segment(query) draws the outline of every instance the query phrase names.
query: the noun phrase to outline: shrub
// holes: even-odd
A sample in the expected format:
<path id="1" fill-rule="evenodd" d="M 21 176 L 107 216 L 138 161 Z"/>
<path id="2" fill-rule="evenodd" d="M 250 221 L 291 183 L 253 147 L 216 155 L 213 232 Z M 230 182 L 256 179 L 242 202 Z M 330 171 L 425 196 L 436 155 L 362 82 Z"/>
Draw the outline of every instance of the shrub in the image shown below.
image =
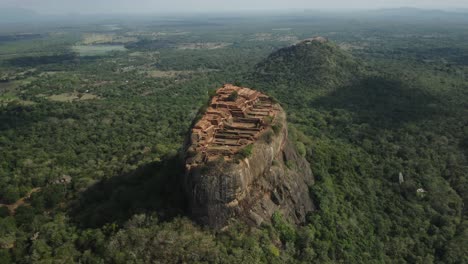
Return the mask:
<path id="1" fill-rule="evenodd" d="M 296 166 L 294 162 L 290 160 L 288 160 L 288 162 L 287 160 L 285 164 L 286 166 L 286 167 L 290 169 L 294 169 Z"/>
<path id="2" fill-rule="evenodd" d="M 266 125 L 270 125 L 273 121 L 273 117 L 271 116 L 268 116 L 264 117 L 263 121 Z"/>
<path id="3" fill-rule="evenodd" d="M 307 156 L 306 155 L 306 149 L 305 145 L 301 142 L 296 142 L 296 146 L 299 154 L 303 157 Z"/>
<path id="4" fill-rule="evenodd" d="M 273 125 L 272 128 L 275 134 L 279 134 L 279 132 L 280 132 L 282 128 L 282 124 L 280 123 Z"/>
<path id="5" fill-rule="evenodd" d="M 241 149 L 237 154 L 237 155 L 239 159 L 243 159 L 247 158 L 251 156 L 253 152 L 253 144 L 251 144 Z"/>
<path id="6" fill-rule="evenodd" d="M 290 242 L 294 243 L 296 239 L 296 231 L 294 227 L 286 221 L 284 220 L 282 215 L 278 212 L 275 212 L 272 216 L 272 221 L 273 227 L 277 230 L 280 235 L 280 238 L 284 245 L 288 242 Z"/>
<path id="7" fill-rule="evenodd" d="M 275 245 L 271 244 L 268 248 L 269 249 L 269 253 L 276 257 L 279 257 L 280 255 L 280 251 Z"/>
<path id="8" fill-rule="evenodd" d="M 208 95 L 210 99 L 216 95 L 216 93 L 217 89 L 211 89 L 208 91 Z"/>
<path id="9" fill-rule="evenodd" d="M 229 95 L 228 100 L 231 101 L 236 101 L 238 97 L 238 95 L 237 91 L 234 91 Z"/>
<path id="10" fill-rule="evenodd" d="M 6 217 L 10 215 L 9 209 L 6 207 L 0 207 L 0 218 L 2 218 Z"/>
<path id="11" fill-rule="evenodd" d="M 272 130 L 269 130 L 265 132 L 262 136 L 262 138 L 265 142 L 270 143 L 273 141 L 273 134 L 274 134 Z"/>
<path id="12" fill-rule="evenodd" d="M 0 198 L 4 198 L 2 199 L 4 203 L 9 204 L 16 202 L 21 197 L 18 188 L 15 186 L 12 186 L 8 187 L 4 190 L 0 191 Z"/>

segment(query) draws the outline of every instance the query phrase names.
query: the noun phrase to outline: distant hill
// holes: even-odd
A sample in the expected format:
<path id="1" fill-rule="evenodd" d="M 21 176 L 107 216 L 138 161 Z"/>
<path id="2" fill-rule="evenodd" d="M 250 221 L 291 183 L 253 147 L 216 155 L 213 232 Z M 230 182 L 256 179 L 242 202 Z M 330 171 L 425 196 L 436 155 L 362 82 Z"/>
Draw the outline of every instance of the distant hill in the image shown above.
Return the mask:
<path id="1" fill-rule="evenodd" d="M 295 45 L 281 49 L 273 53 L 263 61 L 257 65 L 253 78 L 258 86 L 265 86 L 266 91 L 275 96 L 305 103 L 303 98 L 311 98 L 313 94 L 326 92 L 348 84 L 359 78 L 362 73 L 362 63 L 330 41 L 320 37 L 305 40 Z"/>
<path id="2" fill-rule="evenodd" d="M 424 20 L 435 20 L 433 19 L 448 21 L 468 21 L 468 10 L 461 10 L 453 11 L 434 9 L 423 9 L 408 7 L 402 7 L 400 8 L 395 8 L 372 10 L 362 12 L 362 15 L 368 16 L 372 18 L 378 19 L 393 20 L 401 20 L 401 19 L 413 21 Z"/>
<path id="3" fill-rule="evenodd" d="M 255 83 L 249 85 L 262 90 L 277 99 L 288 113 L 288 125 L 299 128 L 304 135 L 296 136 L 305 147 L 307 159 L 311 165 L 316 182 L 311 189 L 314 202 L 318 209 L 312 213 L 310 226 L 315 234 L 328 234 L 319 238 L 320 242 L 311 247 L 315 250 L 321 242 L 328 240 L 336 252 L 346 252 L 344 263 L 467 263 L 466 250 L 459 245 L 467 245 L 466 210 L 466 167 L 466 136 L 462 134 L 466 125 L 466 94 L 461 78 L 459 85 L 448 85 L 449 79 L 455 80 L 460 77 L 450 77 L 428 65 L 414 67 L 402 60 L 397 68 L 376 64 L 371 60 L 363 62 L 323 38 L 315 38 L 276 51 L 257 66 L 253 75 Z M 362 252 L 369 253 L 368 258 L 363 258 Z M 380 11 L 386 14 L 394 11 Z M 413 10 L 406 10 L 409 15 Z M 334 259 L 329 263 L 339 262 Z M 325 252 L 321 249 L 314 252 Z"/>

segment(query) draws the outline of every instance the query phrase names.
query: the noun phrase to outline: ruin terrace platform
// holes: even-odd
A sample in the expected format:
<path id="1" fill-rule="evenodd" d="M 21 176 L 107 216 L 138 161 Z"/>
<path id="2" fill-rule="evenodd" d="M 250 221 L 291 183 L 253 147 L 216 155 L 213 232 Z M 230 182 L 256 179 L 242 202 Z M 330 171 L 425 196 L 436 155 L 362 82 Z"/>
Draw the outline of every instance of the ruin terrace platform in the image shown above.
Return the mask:
<path id="1" fill-rule="evenodd" d="M 261 135 L 272 123 L 276 116 L 279 106 L 273 103 L 272 99 L 266 95 L 252 89 L 227 84 L 216 90 L 216 94 L 211 99 L 208 108 L 202 117 L 193 127 L 191 131 L 190 142 L 190 146 L 188 149 L 189 156 L 186 161 L 189 166 L 205 163 L 211 160 L 219 159 L 221 157 L 227 160 L 232 159 L 239 151 L 258 140 Z"/>

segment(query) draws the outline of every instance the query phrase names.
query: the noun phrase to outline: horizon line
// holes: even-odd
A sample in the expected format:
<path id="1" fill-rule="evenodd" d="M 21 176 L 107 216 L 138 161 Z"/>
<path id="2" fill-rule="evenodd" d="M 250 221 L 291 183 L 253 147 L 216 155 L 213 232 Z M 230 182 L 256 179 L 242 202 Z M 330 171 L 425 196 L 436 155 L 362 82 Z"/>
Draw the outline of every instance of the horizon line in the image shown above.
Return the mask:
<path id="1" fill-rule="evenodd" d="M 409 9 L 425 11 L 435 11 L 459 13 L 468 12 L 468 7 L 458 7 L 436 8 L 425 7 L 403 6 L 398 7 L 364 8 L 354 8 L 350 7 L 344 8 L 291 8 L 287 9 L 281 8 L 273 8 L 269 9 L 251 8 L 229 10 L 223 9 L 199 10 L 180 10 L 152 11 L 139 11 L 95 12 L 82 12 L 78 11 L 72 12 L 64 12 L 60 13 L 52 12 L 52 13 L 37 11 L 33 9 L 20 7 L 2 8 L 0 9 L 15 10 L 13 9 L 28 11 L 32 12 L 38 15 L 48 15 L 59 16 L 70 15 L 70 14 L 83 16 L 96 15 L 176 15 L 181 14 L 185 15 L 190 14 L 211 14 L 215 13 L 226 14 L 253 13 L 274 13 L 281 14 L 290 13 L 309 12 L 313 11 L 318 12 L 345 12 L 349 13 L 356 12 L 369 11 L 390 10 Z"/>

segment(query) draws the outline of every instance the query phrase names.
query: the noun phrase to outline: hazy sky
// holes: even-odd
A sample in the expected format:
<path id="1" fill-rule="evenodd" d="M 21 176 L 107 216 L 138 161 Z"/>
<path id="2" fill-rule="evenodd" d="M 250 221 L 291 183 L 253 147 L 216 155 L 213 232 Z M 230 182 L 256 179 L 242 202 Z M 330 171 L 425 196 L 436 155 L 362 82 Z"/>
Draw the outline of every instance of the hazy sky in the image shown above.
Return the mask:
<path id="1" fill-rule="evenodd" d="M 468 8 L 468 0 L 0 0 L 0 8 L 11 7 L 19 7 L 31 9 L 43 13 L 139 13 L 143 12 L 148 13 L 162 12 L 219 11 L 256 10 L 304 9 L 302 8 L 317 9 L 345 9 L 349 8 L 358 9 L 366 8 L 367 9 L 397 7 L 401 7 L 440 8 L 444 9 L 459 8 Z"/>

